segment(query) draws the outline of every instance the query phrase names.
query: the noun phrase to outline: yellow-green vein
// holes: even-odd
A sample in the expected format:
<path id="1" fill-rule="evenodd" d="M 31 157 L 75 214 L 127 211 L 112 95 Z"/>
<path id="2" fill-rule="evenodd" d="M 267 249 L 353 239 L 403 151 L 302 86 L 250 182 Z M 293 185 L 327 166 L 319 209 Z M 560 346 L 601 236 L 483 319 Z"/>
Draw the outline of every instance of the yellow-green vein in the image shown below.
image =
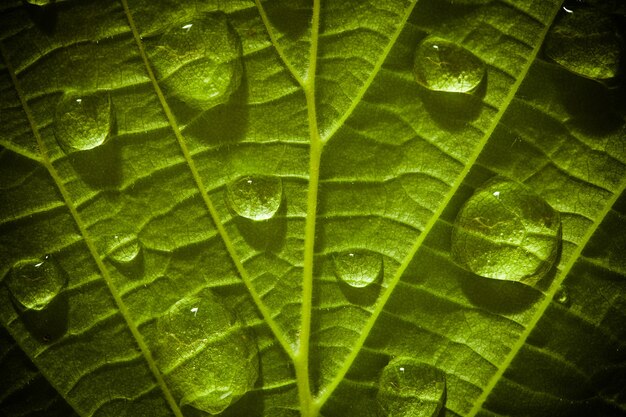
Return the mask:
<path id="1" fill-rule="evenodd" d="M 53 179 L 91 255 L 111 294 L 118 309 L 142 353 L 148 366 L 162 391 L 169 406 L 177 417 L 183 417 L 182 413 L 156 365 L 151 353 L 136 325 L 131 319 L 131 315 L 114 285 L 108 271 L 96 249 L 95 245 L 75 206 L 58 173 L 49 158 L 47 148 L 41 136 L 18 80 L 8 59 L 8 55 L 3 44 L 0 40 L 0 51 L 17 93 L 41 153 L 42 165 L 46 168 Z"/>
<path id="2" fill-rule="evenodd" d="M 220 236 L 236 268 L 248 290 L 259 311 L 281 345 L 289 356 L 293 358 L 293 348 L 288 342 L 263 302 L 259 293 L 255 290 L 250 277 L 239 258 L 215 207 L 208 194 L 201 177 L 172 112 L 159 85 L 152 69 L 129 8 L 127 0 L 121 0 L 131 30 L 147 73 L 160 103 L 166 116 L 193 177 L 195 183 Z"/>

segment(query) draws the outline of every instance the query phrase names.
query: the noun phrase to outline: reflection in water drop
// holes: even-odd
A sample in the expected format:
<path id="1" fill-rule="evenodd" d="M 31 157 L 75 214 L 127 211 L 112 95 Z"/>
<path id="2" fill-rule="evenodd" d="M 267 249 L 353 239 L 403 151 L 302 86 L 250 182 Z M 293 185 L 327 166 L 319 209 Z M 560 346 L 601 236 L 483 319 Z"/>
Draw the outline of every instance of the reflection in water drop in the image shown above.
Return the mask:
<path id="1" fill-rule="evenodd" d="M 115 235 L 112 245 L 109 249 L 110 257 L 113 261 L 120 263 L 129 263 L 138 258 L 141 248 L 137 236 L 134 234 L 125 234 L 123 235 Z"/>
<path id="2" fill-rule="evenodd" d="M 273 176 L 258 176 L 249 176 L 243 177 L 227 185 L 226 196 L 229 207 L 238 215 L 245 218 L 256 221 L 266 220 L 272 218 L 281 206 L 283 191 L 281 178 Z"/>
<path id="3" fill-rule="evenodd" d="M 382 275 L 383 269 L 383 261 L 381 255 L 372 251 L 362 250 L 355 250 L 342 253 L 334 257 L 335 272 L 338 278 L 347 284 L 352 287 L 361 288 L 365 287 L 373 283 Z"/>
<path id="4" fill-rule="evenodd" d="M 110 96 L 106 91 L 88 94 L 66 93 L 57 104 L 54 123 L 54 132 L 59 145 L 68 153 L 76 151 L 83 151 L 92 149 L 101 145 L 106 141 L 111 131 L 112 123 L 112 108 Z"/>
<path id="5" fill-rule="evenodd" d="M 456 261 L 478 275 L 494 279 L 518 281 L 533 285 L 543 277 L 551 268 L 556 258 L 561 238 L 561 228 L 560 215 L 549 204 L 522 185 L 505 179 L 495 178 L 477 190 L 466 202 L 457 216 L 452 237 L 452 253 Z"/>
<path id="6" fill-rule="evenodd" d="M 256 344 L 241 322 L 211 293 L 205 292 L 198 296 L 187 297 L 174 304 L 157 322 L 157 326 L 159 338 L 155 352 L 157 364 L 166 379 L 181 407 L 190 407 L 212 414 L 218 414 L 236 401 L 254 386 L 259 370 Z"/>
<path id="7" fill-rule="evenodd" d="M 379 389 L 377 397 L 385 416 L 392 417 L 432 417 L 437 416 L 443 406 L 446 392 L 446 375 L 441 371 L 434 367 L 411 358 L 398 357 L 390 361 L 383 371 L 379 381 Z"/>
<path id="8" fill-rule="evenodd" d="M 431 36 L 423 40 L 419 45 L 415 54 L 414 63 L 414 75 L 417 82 L 426 88 L 435 91 L 462 93 L 470 92 L 478 87 L 485 75 L 485 65 L 481 60 L 466 49 L 447 40 Z"/>
<path id="9" fill-rule="evenodd" d="M 242 76 L 241 49 L 237 36 L 228 23 L 226 15 L 222 13 L 204 14 L 184 24 L 178 24 L 172 27 L 159 38 L 158 43 L 151 51 L 151 57 L 157 77 L 167 93 L 194 107 L 204 110 L 227 101 L 240 85 Z"/>
<path id="10" fill-rule="evenodd" d="M 571 9 L 563 8 L 564 12 L 551 28 L 546 38 L 544 49 L 547 56 L 571 72 L 589 78 L 603 80 L 614 78 L 617 74 L 620 66 L 621 44 L 616 25 L 610 16 L 585 8 Z"/>
<path id="11" fill-rule="evenodd" d="M 66 283 L 66 276 L 57 264 L 48 255 L 41 259 L 29 259 L 20 261 L 13 265 L 12 269 L 6 280 L 6 284 L 10 292 L 16 301 L 26 309 L 41 310 L 48 306 L 53 299 L 57 297 Z"/>

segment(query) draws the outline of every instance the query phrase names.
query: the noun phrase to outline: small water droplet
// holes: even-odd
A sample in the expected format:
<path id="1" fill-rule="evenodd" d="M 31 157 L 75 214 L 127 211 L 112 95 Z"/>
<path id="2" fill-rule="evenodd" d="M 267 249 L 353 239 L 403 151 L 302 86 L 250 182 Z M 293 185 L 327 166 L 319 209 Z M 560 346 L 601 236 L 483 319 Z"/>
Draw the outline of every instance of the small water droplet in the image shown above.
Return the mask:
<path id="1" fill-rule="evenodd" d="M 555 295 L 554 299 L 560 304 L 565 306 L 569 306 L 570 304 L 570 298 L 569 293 L 566 287 L 562 286 L 561 286 Z"/>
<path id="2" fill-rule="evenodd" d="M 113 238 L 113 242 L 111 248 L 109 249 L 110 257 L 113 261 L 123 264 L 127 264 L 137 259 L 138 255 L 140 254 L 141 248 L 138 238 L 135 234 L 125 234 L 121 235 L 115 235 Z"/>
<path id="3" fill-rule="evenodd" d="M 464 205 L 457 216 L 452 236 L 452 254 L 457 262 L 476 274 L 488 278 L 517 281 L 532 285 L 539 281 L 551 268 L 556 258 L 561 238 L 561 225 L 559 212 L 555 210 L 544 200 L 519 183 L 500 178 L 496 178 L 477 189 Z"/>
<path id="4" fill-rule="evenodd" d="M 26 0 L 26 2 L 32 5 L 39 6 L 46 6 L 53 3 L 56 0 Z"/>
<path id="5" fill-rule="evenodd" d="M 59 144 L 67 153 L 92 149 L 103 144 L 108 138 L 111 131 L 112 121 L 112 107 L 109 93 L 104 92 L 88 94 L 65 93 L 58 103 L 56 108 L 54 124 L 54 130 L 56 138 Z"/>
<path id="6" fill-rule="evenodd" d="M 22 306 L 27 309 L 36 310 L 42 310 L 59 294 L 66 283 L 66 276 L 57 264 L 53 261 L 48 254 L 42 259 L 29 259 L 20 261 L 14 264 L 10 273 L 7 278 L 6 284 L 10 292 L 16 301 Z"/>
<path id="7" fill-rule="evenodd" d="M 186 297 L 173 305 L 164 315 L 157 320 L 159 338 L 155 352 L 157 364 L 181 407 L 190 407 L 212 414 L 218 414 L 237 400 L 253 387 L 258 376 L 258 352 L 254 341 L 240 320 L 222 303 L 211 293 L 206 291 L 196 296 Z"/>
<path id="8" fill-rule="evenodd" d="M 268 220 L 274 216 L 280 207 L 282 201 L 283 195 L 282 181 L 280 177 L 256 175 L 243 177 L 227 185 L 226 195 L 229 206 L 237 215 L 251 220 L 258 221 Z"/>
<path id="9" fill-rule="evenodd" d="M 462 93 L 467 93 L 477 88 L 485 76 L 485 65 L 479 58 L 466 49 L 452 42 L 433 36 L 429 36 L 418 45 L 414 60 L 414 75 L 417 82 L 426 88 L 435 91 Z"/>
<path id="10" fill-rule="evenodd" d="M 372 251 L 362 250 L 355 250 L 342 253 L 334 257 L 334 261 L 335 273 L 340 280 L 352 287 L 359 288 L 365 287 L 375 282 L 382 275 L 383 269 L 383 260 L 381 255 Z"/>
<path id="11" fill-rule="evenodd" d="M 390 361 L 383 371 L 379 381 L 379 389 L 377 398 L 386 416 L 401 417 L 430 417 L 437 416 L 443 406 L 446 390 L 446 374 L 434 367 L 411 358 L 398 357 Z"/>
<path id="12" fill-rule="evenodd" d="M 151 57 L 157 77 L 167 93 L 192 106 L 204 110 L 227 101 L 240 85 L 242 76 L 241 49 L 237 35 L 229 25 L 226 15 L 220 12 L 202 15 L 182 25 L 178 23 L 168 30 L 158 39 L 158 43 L 151 50 Z"/>
<path id="13" fill-rule="evenodd" d="M 564 7 L 561 15 L 552 26 L 546 38 L 544 49 L 546 55 L 551 59 L 569 71 L 584 77 L 601 80 L 611 79 L 618 75 L 622 51 L 621 42 L 618 29 L 612 17 L 588 8 L 569 9 Z"/>

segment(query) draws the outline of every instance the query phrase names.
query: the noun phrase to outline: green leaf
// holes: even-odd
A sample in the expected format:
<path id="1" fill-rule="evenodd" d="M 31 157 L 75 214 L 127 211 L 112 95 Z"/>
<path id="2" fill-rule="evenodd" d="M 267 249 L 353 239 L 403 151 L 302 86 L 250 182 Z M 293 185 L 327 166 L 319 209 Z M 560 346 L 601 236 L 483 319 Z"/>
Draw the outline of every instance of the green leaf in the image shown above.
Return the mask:
<path id="1" fill-rule="evenodd" d="M 561 9 L 560 1 L 328 0 L 242 0 L 189 2 L 136 0 L 34 2 L 10 0 L 0 5 L 0 123 L 0 321 L 3 327 L 1 412 L 9 415 L 68 414 L 70 408 L 80 416 L 306 416 L 626 416 L 624 391 L 626 291 L 625 234 L 626 132 L 621 37 L 607 29 L 584 45 L 599 61 L 564 42 L 564 34 L 578 39 L 577 24 L 558 29 L 569 13 L 595 13 L 610 21 L 621 19 L 620 4 Z"/>

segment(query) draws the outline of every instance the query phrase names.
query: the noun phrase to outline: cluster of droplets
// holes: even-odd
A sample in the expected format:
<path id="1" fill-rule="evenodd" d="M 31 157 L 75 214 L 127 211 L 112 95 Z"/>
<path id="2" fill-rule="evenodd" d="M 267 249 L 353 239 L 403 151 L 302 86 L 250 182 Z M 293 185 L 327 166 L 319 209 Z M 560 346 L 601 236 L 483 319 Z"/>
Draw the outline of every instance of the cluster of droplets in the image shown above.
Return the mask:
<path id="1" fill-rule="evenodd" d="M 479 276 L 502 280 L 517 281 L 531 285 L 537 283 L 552 267 L 557 256 L 561 238 L 561 225 L 559 212 L 553 209 L 547 202 L 519 183 L 500 178 L 496 178 L 477 189 L 464 205 L 457 216 L 452 237 L 452 253 L 457 262 Z"/>

